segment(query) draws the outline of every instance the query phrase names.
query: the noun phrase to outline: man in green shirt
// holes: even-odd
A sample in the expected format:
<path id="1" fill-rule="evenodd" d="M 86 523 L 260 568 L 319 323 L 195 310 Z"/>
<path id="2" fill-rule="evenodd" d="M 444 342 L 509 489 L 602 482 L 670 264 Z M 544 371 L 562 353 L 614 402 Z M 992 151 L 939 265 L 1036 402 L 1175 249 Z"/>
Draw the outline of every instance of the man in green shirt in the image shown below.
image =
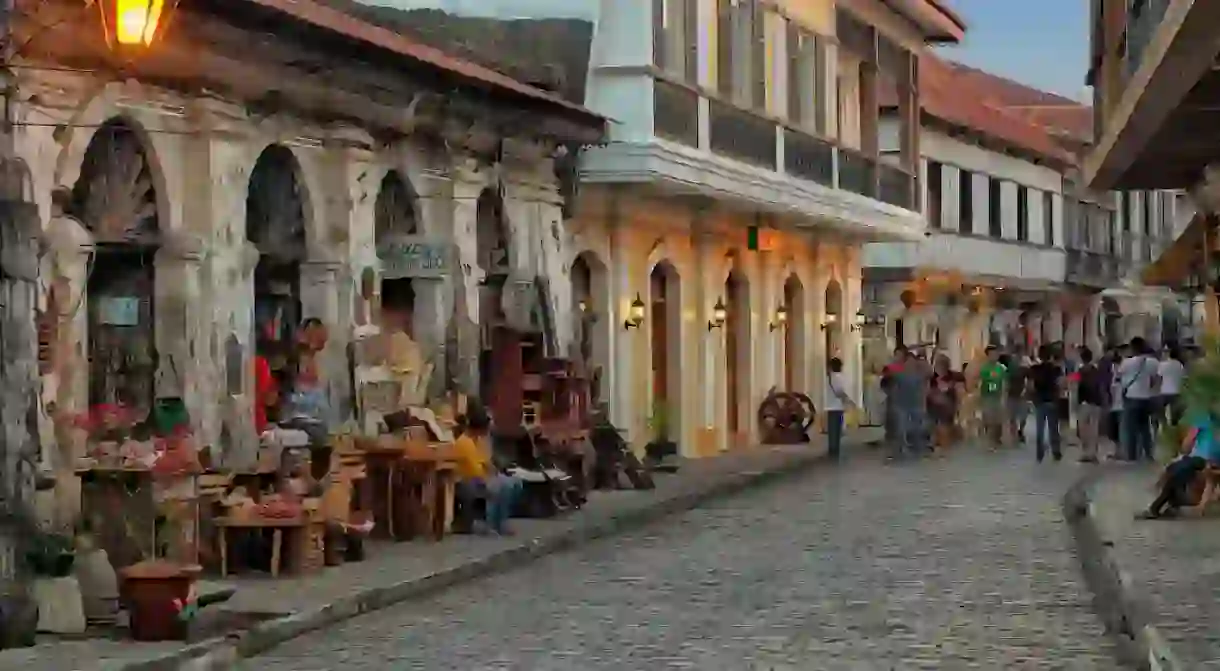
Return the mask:
<path id="1" fill-rule="evenodd" d="M 1004 402 L 1004 389 L 1007 376 L 1007 368 L 1000 362 L 998 348 L 989 345 L 985 351 L 987 358 L 979 373 L 979 392 L 984 436 L 998 446 L 1002 443 L 1004 418 L 1003 414 Z"/>

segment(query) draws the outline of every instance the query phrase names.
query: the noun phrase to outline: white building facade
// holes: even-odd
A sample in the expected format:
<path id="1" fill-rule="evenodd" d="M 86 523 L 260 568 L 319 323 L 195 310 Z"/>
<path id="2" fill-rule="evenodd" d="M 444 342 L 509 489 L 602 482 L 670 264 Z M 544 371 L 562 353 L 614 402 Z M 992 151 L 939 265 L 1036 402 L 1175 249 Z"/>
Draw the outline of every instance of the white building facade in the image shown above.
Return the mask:
<path id="1" fill-rule="evenodd" d="M 928 221 L 927 237 L 920 242 L 871 244 L 866 247 L 866 301 L 877 320 L 886 322 L 886 339 L 875 344 L 880 359 L 896 344 L 937 346 L 959 366 L 977 359 L 986 345 L 993 344 L 1033 351 L 1041 344 L 1061 342 L 1070 347 L 1089 344 L 1094 350 L 1141 335 L 1160 343 L 1165 314 L 1169 339 L 1178 339 L 1176 299 L 1165 292 L 1144 288 L 1135 280 L 1139 269 L 1153 257 L 1152 251 L 1172 239 L 1178 197 L 1169 191 L 1090 195 L 1075 185 L 1075 148 L 1056 128 L 1040 125 L 977 89 L 977 70 L 965 79 L 953 65 L 939 64 L 938 73 L 963 96 L 980 100 L 985 116 L 937 118 L 940 108 L 925 110 L 922 140 L 923 211 Z M 1088 108 L 1071 105 L 1087 116 Z"/>
<path id="2" fill-rule="evenodd" d="M 809 393 L 819 405 L 828 356 L 841 356 L 858 394 L 861 371 L 862 243 L 868 240 L 911 240 L 923 236 L 915 176 L 919 145 L 915 75 L 928 42 L 960 40 L 962 22 L 934 2 L 881 3 L 870 0 L 587 0 L 546 3 L 501 1 L 481 16 L 471 4 L 415 0 L 399 4 L 405 9 L 435 8 L 465 13 L 476 29 L 450 38 L 477 52 L 479 38 L 517 29 L 499 19 L 573 19 L 587 35 L 587 68 L 565 71 L 567 81 L 555 84 L 611 120 L 610 142 L 583 155 L 578 206 L 569 223 L 573 301 L 585 316 L 580 336 L 591 367 L 603 371 L 602 396 L 614 421 L 636 444 L 648 441 L 660 415 L 686 455 L 710 454 L 759 442 L 757 408 L 772 388 Z M 881 161 L 878 95 L 883 88 L 899 92 L 898 151 L 892 161 Z M 530 51 L 547 53 L 561 38 L 538 32 Z M 627 327 L 633 304 L 643 307 L 643 321 Z M 514 53 L 504 61 L 529 61 L 530 53 Z"/>

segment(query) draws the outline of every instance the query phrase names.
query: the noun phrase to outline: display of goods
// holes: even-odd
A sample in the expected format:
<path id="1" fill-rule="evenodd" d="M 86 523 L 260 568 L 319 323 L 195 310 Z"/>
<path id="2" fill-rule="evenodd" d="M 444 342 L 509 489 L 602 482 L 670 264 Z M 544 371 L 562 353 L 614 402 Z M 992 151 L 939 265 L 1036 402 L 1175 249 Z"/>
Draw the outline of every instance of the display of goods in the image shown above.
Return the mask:
<path id="1" fill-rule="evenodd" d="M 259 504 L 257 510 L 260 517 L 268 519 L 290 519 L 300 517 L 302 513 L 302 508 L 299 503 L 283 500 L 272 500 Z"/>

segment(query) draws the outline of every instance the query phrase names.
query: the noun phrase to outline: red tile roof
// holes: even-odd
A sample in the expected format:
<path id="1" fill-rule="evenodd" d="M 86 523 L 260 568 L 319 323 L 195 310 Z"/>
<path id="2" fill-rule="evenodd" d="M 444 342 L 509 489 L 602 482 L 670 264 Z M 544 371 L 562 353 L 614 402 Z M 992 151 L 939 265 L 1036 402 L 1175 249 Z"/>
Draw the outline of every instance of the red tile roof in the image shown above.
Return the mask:
<path id="1" fill-rule="evenodd" d="M 566 100 L 559 96 L 518 81 L 489 68 L 447 54 L 440 50 L 423 44 L 396 32 L 382 28 L 333 8 L 308 0 L 247 0 L 252 3 L 277 11 L 289 17 L 419 62 L 457 75 L 478 85 L 510 93 L 572 113 L 588 122 L 605 125 L 605 118 L 582 106 Z"/>
<path id="2" fill-rule="evenodd" d="M 1041 103 L 1049 107 L 1070 107 L 1087 111 L 1087 107 L 1056 95 L 1032 89 L 1006 79 L 940 59 L 931 54 L 920 58 L 920 96 L 923 113 L 948 125 L 978 134 L 1012 149 L 1066 166 L 1075 166 L 1078 157 L 1056 138 L 1056 133 L 1067 130 L 1049 126 L 1024 108 L 1016 108 L 1021 104 Z M 892 107 L 894 92 L 886 94 Z"/>

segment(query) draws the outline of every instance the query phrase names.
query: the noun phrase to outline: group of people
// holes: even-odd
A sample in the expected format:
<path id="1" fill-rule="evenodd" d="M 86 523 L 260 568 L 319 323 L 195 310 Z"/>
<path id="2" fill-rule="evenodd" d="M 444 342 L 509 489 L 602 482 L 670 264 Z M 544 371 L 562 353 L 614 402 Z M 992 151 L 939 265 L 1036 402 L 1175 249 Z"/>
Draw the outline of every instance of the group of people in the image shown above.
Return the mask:
<path id="1" fill-rule="evenodd" d="M 1024 444 L 1029 418 L 1034 420 L 1035 457 L 1040 463 L 1049 454 L 1056 462 L 1063 458 L 1063 443 L 1074 425 L 1083 463 L 1096 463 L 1104 440 L 1113 446 L 1110 459 L 1129 461 L 1153 460 L 1155 437 L 1162 426 L 1177 425 L 1184 417 L 1180 394 L 1188 371 L 1181 349 L 1172 346 L 1158 353 L 1143 338 L 1135 337 L 1127 344 L 1110 348 L 1099 357 L 1087 346 L 1068 351 L 1060 342 L 1040 346 L 1033 358 L 1017 350 L 1005 352 L 994 346 L 986 347 L 983 360 L 955 372 L 946 354 L 927 356 L 905 347 L 896 348 L 893 360 L 883 370 L 881 386 L 886 396 L 886 432 L 895 458 L 942 450 L 966 436 L 976 436 L 997 447 L 1007 444 Z"/>

